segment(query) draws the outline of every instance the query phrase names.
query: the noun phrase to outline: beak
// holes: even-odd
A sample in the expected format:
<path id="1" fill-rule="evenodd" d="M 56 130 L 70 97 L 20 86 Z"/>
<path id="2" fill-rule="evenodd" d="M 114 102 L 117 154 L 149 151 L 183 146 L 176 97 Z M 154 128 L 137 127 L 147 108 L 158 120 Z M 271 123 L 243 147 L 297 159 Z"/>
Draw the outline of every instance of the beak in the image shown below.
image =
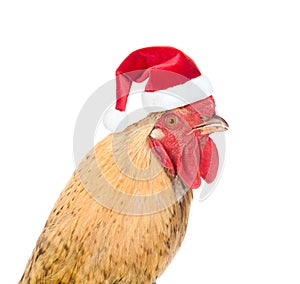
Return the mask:
<path id="1" fill-rule="evenodd" d="M 229 126 L 227 122 L 222 118 L 216 115 L 210 118 L 204 118 L 204 122 L 200 124 L 195 126 L 192 130 L 199 130 L 202 135 L 210 134 L 213 133 L 217 132 L 221 132 L 225 131 L 229 129 Z"/>

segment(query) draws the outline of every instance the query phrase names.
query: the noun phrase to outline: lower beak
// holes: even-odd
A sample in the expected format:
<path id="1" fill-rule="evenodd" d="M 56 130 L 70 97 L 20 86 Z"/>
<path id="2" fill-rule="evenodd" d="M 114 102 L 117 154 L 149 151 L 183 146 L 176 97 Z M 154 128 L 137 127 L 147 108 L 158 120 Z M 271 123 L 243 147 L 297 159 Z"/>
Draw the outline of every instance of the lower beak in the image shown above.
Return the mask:
<path id="1" fill-rule="evenodd" d="M 193 130 L 199 130 L 202 135 L 210 134 L 213 133 L 217 132 L 221 132 L 225 131 L 229 129 L 229 126 L 227 122 L 222 118 L 216 115 L 212 117 L 204 119 L 204 122 L 194 127 L 193 126 Z"/>

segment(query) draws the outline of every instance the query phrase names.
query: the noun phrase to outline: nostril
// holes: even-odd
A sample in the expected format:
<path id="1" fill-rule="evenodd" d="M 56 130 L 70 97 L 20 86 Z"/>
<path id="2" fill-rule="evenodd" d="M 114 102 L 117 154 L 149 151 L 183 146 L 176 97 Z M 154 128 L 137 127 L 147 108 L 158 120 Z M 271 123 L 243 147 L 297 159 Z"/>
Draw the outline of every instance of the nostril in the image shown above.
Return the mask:
<path id="1" fill-rule="evenodd" d="M 209 117 L 207 116 L 200 116 L 200 119 L 203 121 L 205 121 L 209 119 Z"/>

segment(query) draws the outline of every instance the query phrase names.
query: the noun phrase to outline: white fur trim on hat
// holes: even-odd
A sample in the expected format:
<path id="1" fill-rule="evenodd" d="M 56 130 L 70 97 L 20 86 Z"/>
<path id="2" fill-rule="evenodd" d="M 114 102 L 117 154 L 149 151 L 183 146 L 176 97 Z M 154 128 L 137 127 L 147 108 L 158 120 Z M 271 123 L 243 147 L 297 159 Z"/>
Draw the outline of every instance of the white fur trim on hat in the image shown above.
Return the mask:
<path id="1" fill-rule="evenodd" d="M 158 111 L 169 110 L 175 108 L 184 106 L 200 100 L 212 94 L 213 88 L 209 80 L 206 76 L 202 75 L 198 77 L 188 81 L 186 83 L 169 88 L 168 89 L 154 92 L 143 92 L 141 95 L 142 103 L 143 107 L 148 108 L 148 111 L 140 112 L 129 119 L 128 118 L 126 112 L 120 111 L 113 108 L 105 112 L 103 122 L 104 126 L 109 130 L 113 132 L 120 132 L 124 130 L 127 126 L 137 121 L 146 117 L 151 108 L 153 112 Z"/>
<path id="2" fill-rule="evenodd" d="M 169 88 L 168 89 L 154 92 L 144 92 L 142 95 L 142 103 L 144 107 L 157 107 L 161 109 L 168 110 L 175 108 L 184 106 L 193 103 L 202 99 L 212 94 L 213 90 L 212 85 L 207 77 L 203 75 L 188 81 L 186 83 Z"/>

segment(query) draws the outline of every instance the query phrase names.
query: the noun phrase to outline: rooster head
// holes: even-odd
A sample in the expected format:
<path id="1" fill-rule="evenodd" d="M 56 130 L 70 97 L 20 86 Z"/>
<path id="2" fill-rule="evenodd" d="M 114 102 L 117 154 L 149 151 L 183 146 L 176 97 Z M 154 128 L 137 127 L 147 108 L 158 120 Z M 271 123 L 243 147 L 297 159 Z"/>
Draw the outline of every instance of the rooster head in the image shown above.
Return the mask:
<path id="1" fill-rule="evenodd" d="M 194 189 L 199 187 L 201 183 L 201 178 L 210 184 L 215 178 L 218 170 L 219 160 L 218 152 L 215 144 L 209 136 L 211 133 L 224 131 L 228 129 L 228 125 L 224 119 L 216 115 L 214 98 L 211 96 L 204 99 L 182 107 L 167 111 L 158 119 L 149 135 L 149 142 L 151 150 L 159 160 L 162 166 L 168 170 L 173 176 L 178 175 L 184 184 L 188 187 Z"/>

